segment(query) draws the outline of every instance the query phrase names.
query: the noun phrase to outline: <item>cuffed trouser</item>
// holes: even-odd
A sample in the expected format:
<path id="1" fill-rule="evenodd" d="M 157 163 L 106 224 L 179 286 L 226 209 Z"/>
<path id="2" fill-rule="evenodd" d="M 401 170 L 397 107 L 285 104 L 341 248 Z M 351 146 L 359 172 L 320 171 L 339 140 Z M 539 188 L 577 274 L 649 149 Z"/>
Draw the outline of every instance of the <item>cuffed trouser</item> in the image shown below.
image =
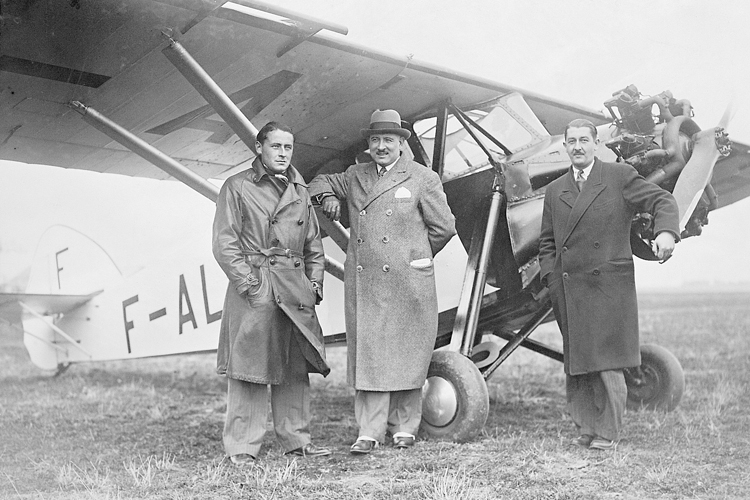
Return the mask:
<path id="1" fill-rule="evenodd" d="M 587 434 L 618 441 L 627 399 L 627 388 L 622 370 L 608 370 L 610 371 L 595 372 L 574 376 L 566 375 L 567 411 L 574 422 L 579 428 L 581 434 Z"/>
<path id="2" fill-rule="evenodd" d="M 422 411 L 421 388 L 418 389 L 388 392 L 381 392 L 357 390 L 355 396 L 355 416 L 359 429 L 359 437 L 367 436 L 380 442 L 384 442 L 386 430 L 390 431 L 392 435 L 398 432 L 403 432 L 416 436 L 421 421 Z"/>
<path id="3" fill-rule="evenodd" d="M 305 359 L 295 339 L 290 342 L 289 361 L 284 383 L 277 385 L 271 385 L 271 406 L 275 433 L 284 452 L 294 450 L 311 442 L 309 430 L 310 414 L 310 401 L 309 378 Z M 226 454 L 230 456 L 245 453 L 257 457 L 265 435 L 268 409 L 268 386 L 234 379 L 228 379 L 227 402 L 227 411 L 223 434 L 223 441 Z"/>

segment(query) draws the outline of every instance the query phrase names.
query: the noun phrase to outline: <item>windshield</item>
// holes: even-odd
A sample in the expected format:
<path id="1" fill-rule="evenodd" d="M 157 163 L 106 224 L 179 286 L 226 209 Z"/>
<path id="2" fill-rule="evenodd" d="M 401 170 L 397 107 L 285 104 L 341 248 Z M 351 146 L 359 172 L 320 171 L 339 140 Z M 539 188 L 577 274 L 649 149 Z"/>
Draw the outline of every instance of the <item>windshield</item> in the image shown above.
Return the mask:
<path id="1" fill-rule="evenodd" d="M 549 135 L 520 95 L 515 93 L 499 99 L 478 109 L 465 112 L 470 118 L 514 153 L 530 147 Z M 487 155 L 452 113 L 448 118 L 446 126 L 445 161 L 443 176 L 443 182 L 480 169 L 489 165 Z M 414 129 L 425 148 L 431 162 L 434 151 L 436 118 L 428 118 L 414 123 Z M 500 147 L 475 128 L 474 133 L 496 160 L 502 161 L 506 156 Z"/>

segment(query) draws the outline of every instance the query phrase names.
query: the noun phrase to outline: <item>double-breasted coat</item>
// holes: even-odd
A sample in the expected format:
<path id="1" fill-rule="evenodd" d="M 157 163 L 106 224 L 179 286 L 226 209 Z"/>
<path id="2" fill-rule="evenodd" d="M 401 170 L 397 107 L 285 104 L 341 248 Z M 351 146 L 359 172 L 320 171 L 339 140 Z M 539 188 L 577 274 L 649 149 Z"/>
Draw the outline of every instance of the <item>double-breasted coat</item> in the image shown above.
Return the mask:
<path id="1" fill-rule="evenodd" d="M 574 179 L 572 167 L 567 173 L 546 186 L 539 255 L 542 281 L 548 284 L 555 314 L 563 337 L 565 372 L 570 375 L 640 366 L 638 316 L 633 259 L 630 243 L 631 219 L 636 212 L 647 212 L 653 215 L 654 234 L 664 231 L 672 232 L 679 240 L 677 204 L 671 194 L 640 176 L 631 165 L 619 163 L 603 163 L 597 157 L 580 194 Z"/>
<path id="2" fill-rule="evenodd" d="M 345 314 L 347 335 L 348 381 L 356 390 L 379 391 L 408 390 L 423 387 L 437 334 L 438 313 L 433 258 L 455 234 L 455 220 L 451 212 L 438 175 L 430 169 L 403 157 L 379 180 L 376 162 L 352 165 L 343 173 L 316 176 L 310 183 L 310 195 L 334 194 L 340 199 L 346 199 L 350 222 L 350 238 L 345 265 Z"/>
<path id="3" fill-rule="evenodd" d="M 251 168 L 228 178 L 220 190 L 213 227 L 213 254 L 229 280 L 221 323 L 217 359 L 217 372 L 231 378 L 255 383 L 278 384 L 283 383 L 288 360 L 289 344 L 294 334 L 308 363 L 308 371 L 326 374 L 330 371 L 326 363 L 322 331 L 314 307 L 322 296 L 322 288 L 316 292 L 312 280 L 322 287 L 324 271 L 324 254 L 318 222 L 303 177 L 291 166 L 287 170 L 288 185 L 270 176 L 257 157 Z M 256 286 L 253 277 L 260 281 Z"/>

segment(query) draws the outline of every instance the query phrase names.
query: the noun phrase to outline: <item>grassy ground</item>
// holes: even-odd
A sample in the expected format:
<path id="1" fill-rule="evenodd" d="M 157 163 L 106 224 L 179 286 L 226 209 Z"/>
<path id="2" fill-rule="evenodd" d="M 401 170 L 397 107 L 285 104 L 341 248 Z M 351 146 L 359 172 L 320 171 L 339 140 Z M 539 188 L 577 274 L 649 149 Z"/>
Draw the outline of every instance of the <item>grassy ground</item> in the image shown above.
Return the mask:
<path id="1" fill-rule="evenodd" d="M 17 334 L 7 329 L 0 336 L 0 498 L 209 499 L 242 498 L 265 499 L 491 499 L 621 499 L 746 498 L 750 493 L 750 416 L 750 294 L 642 296 L 641 300 L 642 341 L 658 343 L 674 352 L 685 369 L 687 387 L 680 407 L 672 413 L 631 412 L 626 415 L 624 439 L 615 453 L 594 452 L 569 446 L 574 428 L 565 416 L 562 365 L 521 349 L 489 381 L 491 401 L 490 416 L 482 434 L 472 442 L 460 445 L 448 442 L 421 440 L 413 450 L 399 452 L 387 446 L 371 456 L 352 458 L 347 449 L 356 436 L 351 390 L 345 384 L 344 352 L 339 348 L 328 351 L 335 367 L 328 379 L 313 377 L 313 440 L 335 449 L 332 457 L 319 459 L 288 459 L 268 432 L 259 462 L 250 468 L 237 468 L 223 460 L 220 436 L 225 408 L 223 379 L 213 374 L 213 354 L 77 365 L 55 379 L 30 364 Z M 556 330 L 546 324 L 533 337 L 558 344 Z"/>

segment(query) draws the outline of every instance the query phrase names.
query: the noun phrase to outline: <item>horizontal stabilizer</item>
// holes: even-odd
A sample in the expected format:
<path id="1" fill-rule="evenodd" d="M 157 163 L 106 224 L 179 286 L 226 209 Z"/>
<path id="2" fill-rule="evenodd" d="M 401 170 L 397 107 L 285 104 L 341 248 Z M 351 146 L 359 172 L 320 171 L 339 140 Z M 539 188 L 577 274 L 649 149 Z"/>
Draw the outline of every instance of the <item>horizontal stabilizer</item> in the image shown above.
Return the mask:
<path id="1" fill-rule="evenodd" d="M 44 316 L 61 313 L 66 313 L 80 307 L 102 291 L 98 291 L 87 295 L 36 294 L 31 293 L 0 293 L 0 316 L 4 316 L 4 311 L 18 307 L 18 303 L 22 303 L 39 314 Z"/>

